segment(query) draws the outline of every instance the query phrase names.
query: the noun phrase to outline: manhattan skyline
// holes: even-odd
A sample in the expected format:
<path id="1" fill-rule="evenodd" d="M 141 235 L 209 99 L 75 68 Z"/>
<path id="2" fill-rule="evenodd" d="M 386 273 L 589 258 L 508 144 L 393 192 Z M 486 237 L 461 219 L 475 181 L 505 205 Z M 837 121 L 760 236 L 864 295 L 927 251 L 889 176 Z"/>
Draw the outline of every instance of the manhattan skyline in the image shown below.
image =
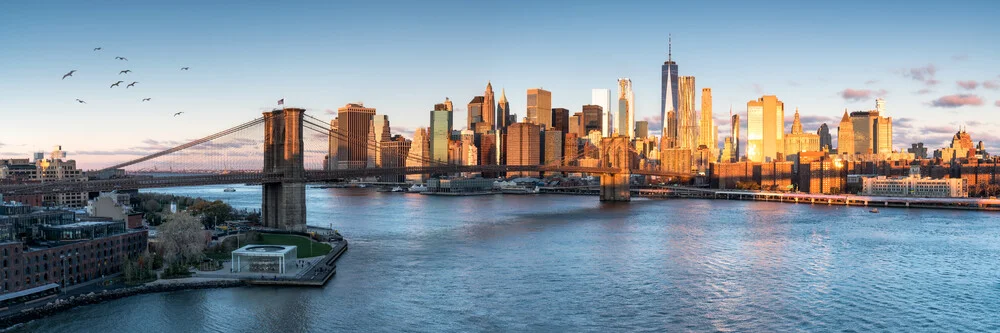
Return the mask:
<path id="1" fill-rule="evenodd" d="M 0 57 L 0 110 L 9 124 L 0 136 L 0 158 L 23 157 L 61 143 L 84 168 L 100 167 L 130 154 L 146 154 L 155 142 L 194 139 L 255 117 L 276 106 L 278 98 L 325 118 L 345 104 L 360 102 L 390 117 L 394 131 L 411 138 L 416 127 L 428 127 L 427 112 L 447 96 L 457 102 L 454 124 L 466 124 L 465 101 L 482 94 L 487 81 L 497 90 L 504 90 L 519 120 L 526 116 L 526 89 L 541 88 L 552 92 L 552 106 L 579 112 L 594 88 L 617 89 L 616 78 L 630 77 L 635 95 L 635 120 L 649 120 L 652 134 L 660 135 L 660 67 L 667 58 L 667 34 L 673 34 L 673 60 L 680 64 L 679 75 L 697 77 L 697 88 L 712 88 L 715 124 L 728 133 L 727 103 L 745 118 L 745 103 L 767 93 L 777 95 L 789 110 L 799 107 L 805 132 L 814 132 L 823 121 L 834 128 L 844 110 L 872 110 L 876 96 L 886 98 L 888 113 L 895 118 L 895 149 L 920 141 L 935 149 L 965 125 L 975 141 L 985 141 L 988 149 L 999 146 L 1000 61 L 992 57 L 1000 48 L 989 40 L 1000 30 L 990 16 L 1000 5 L 988 2 L 968 2 L 956 5 L 928 4 L 904 12 L 890 4 L 851 2 L 822 6 L 775 2 L 757 8 L 733 2 L 711 8 L 688 5 L 581 3 L 542 3 L 530 12 L 521 10 L 526 3 L 515 1 L 495 5 L 442 2 L 389 6 L 361 3 L 315 4 L 309 11 L 295 6 L 225 5 L 174 6 L 126 4 L 36 6 L 16 3 L 0 14 L 0 38 L 5 47 Z M 121 70 L 130 70 L 128 81 L 143 82 L 128 90 L 107 89 Z M 507 20 L 475 20 L 458 14 L 472 11 Z M 673 10 L 672 22 L 664 22 L 655 13 Z M 781 18 L 770 23 L 755 18 L 767 14 Z M 785 131 L 791 124 L 791 112 L 786 112 Z M 72 77 L 59 80 L 69 70 L 78 70 Z M 439 24 L 428 24 L 438 17 L 450 18 Z M 91 15 L 74 15 L 85 7 Z M 295 18 L 295 24 L 286 24 L 282 18 Z"/>

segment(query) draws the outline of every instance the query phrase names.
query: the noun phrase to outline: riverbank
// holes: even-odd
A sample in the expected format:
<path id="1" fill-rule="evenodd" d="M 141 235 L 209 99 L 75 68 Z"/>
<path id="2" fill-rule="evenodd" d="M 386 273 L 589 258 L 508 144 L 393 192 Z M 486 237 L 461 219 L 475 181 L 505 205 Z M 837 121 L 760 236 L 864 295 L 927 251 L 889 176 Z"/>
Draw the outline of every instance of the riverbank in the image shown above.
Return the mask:
<path id="1" fill-rule="evenodd" d="M 16 313 L 9 314 L 0 318 L 0 327 L 5 329 L 15 325 L 46 317 L 53 314 L 80 306 L 96 304 L 137 295 L 185 290 L 225 288 L 249 286 L 247 281 L 231 279 L 206 279 L 194 278 L 192 279 L 166 280 L 158 280 L 144 285 L 106 290 L 79 295 L 71 296 L 67 298 L 58 298 L 53 301 L 37 307 L 22 310 Z"/>

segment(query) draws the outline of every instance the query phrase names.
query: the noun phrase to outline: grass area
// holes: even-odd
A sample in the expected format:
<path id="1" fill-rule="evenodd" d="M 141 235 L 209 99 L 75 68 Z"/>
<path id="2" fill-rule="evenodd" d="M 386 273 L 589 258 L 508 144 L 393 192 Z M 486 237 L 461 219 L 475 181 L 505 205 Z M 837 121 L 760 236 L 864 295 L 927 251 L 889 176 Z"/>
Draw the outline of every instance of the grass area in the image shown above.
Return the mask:
<path id="1" fill-rule="evenodd" d="M 313 241 L 306 237 L 296 235 L 274 234 L 259 234 L 260 239 L 248 241 L 241 239 L 241 247 L 248 244 L 263 245 L 293 245 L 297 247 L 297 254 L 298 258 L 306 258 L 326 255 L 332 250 L 331 246 L 327 244 Z M 220 252 L 206 251 L 205 255 L 209 258 L 221 261 L 231 260 L 231 251 Z M 229 248 L 235 248 L 235 243 L 231 243 Z"/>
<path id="2" fill-rule="evenodd" d="M 330 245 L 313 241 L 312 240 L 302 236 L 278 234 L 261 234 L 261 240 L 258 242 L 254 242 L 255 244 L 270 245 L 292 245 L 297 246 L 297 256 L 300 258 L 306 258 L 326 255 L 333 249 Z"/>

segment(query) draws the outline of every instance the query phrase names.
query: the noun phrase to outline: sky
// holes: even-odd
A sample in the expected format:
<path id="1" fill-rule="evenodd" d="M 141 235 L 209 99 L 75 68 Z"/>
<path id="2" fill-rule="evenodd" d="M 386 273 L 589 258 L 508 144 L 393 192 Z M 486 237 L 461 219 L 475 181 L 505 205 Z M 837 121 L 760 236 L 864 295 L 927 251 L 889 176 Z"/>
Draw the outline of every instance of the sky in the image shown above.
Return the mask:
<path id="1" fill-rule="evenodd" d="M 97 168 L 156 150 L 149 142 L 179 142 L 198 138 L 259 117 L 283 98 L 286 106 L 301 107 L 320 119 L 330 119 L 337 108 L 357 101 L 388 115 L 394 131 L 409 137 L 415 127 L 428 126 L 429 110 L 449 96 L 456 104 L 455 124 L 466 124 L 466 104 L 491 82 L 498 96 L 504 88 L 514 114 L 525 117 L 526 89 L 540 87 L 552 92 L 554 106 L 577 112 L 591 100 L 591 88 L 617 89 L 616 79 L 627 76 L 634 84 L 637 120 L 648 119 L 657 128 L 660 105 L 660 67 L 667 57 L 667 34 L 672 34 L 673 54 L 681 75 L 695 76 L 697 89 L 712 87 L 715 123 L 725 129 L 730 106 L 745 119 L 746 102 L 772 93 L 785 103 L 788 128 L 795 108 L 799 108 L 807 132 L 827 121 L 834 133 L 845 108 L 852 111 L 873 109 L 875 97 L 883 97 L 894 122 L 894 147 L 904 149 L 916 141 L 938 149 L 962 126 L 998 154 L 1000 149 L 1000 36 L 1000 1 L 839 1 L 832 3 L 781 1 L 369 1 L 298 2 L 25 2 L 0 4 L 0 158 L 21 157 L 59 145 L 85 168 Z M 61 79 L 69 70 L 78 70 L 72 77 Z M 108 88 L 119 79 L 125 81 L 120 87 Z"/>

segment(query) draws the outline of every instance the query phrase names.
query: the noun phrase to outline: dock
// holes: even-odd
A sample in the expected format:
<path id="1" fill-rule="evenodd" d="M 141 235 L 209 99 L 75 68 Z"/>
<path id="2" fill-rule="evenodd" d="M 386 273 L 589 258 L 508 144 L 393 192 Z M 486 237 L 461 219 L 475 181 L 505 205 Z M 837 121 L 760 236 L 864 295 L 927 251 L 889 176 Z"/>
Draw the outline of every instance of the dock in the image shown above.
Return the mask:
<path id="1" fill-rule="evenodd" d="M 322 259 L 308 270 L 299 274 L 293 278 L 284 277 L 276 278 L 247 279 L 246 282 L 251 285 L 276 286 L 323 287 L 336 273 L 336 261 L 348 250 L 348 243 L 345 239 L 333 243 L 333 249 Z"/>

